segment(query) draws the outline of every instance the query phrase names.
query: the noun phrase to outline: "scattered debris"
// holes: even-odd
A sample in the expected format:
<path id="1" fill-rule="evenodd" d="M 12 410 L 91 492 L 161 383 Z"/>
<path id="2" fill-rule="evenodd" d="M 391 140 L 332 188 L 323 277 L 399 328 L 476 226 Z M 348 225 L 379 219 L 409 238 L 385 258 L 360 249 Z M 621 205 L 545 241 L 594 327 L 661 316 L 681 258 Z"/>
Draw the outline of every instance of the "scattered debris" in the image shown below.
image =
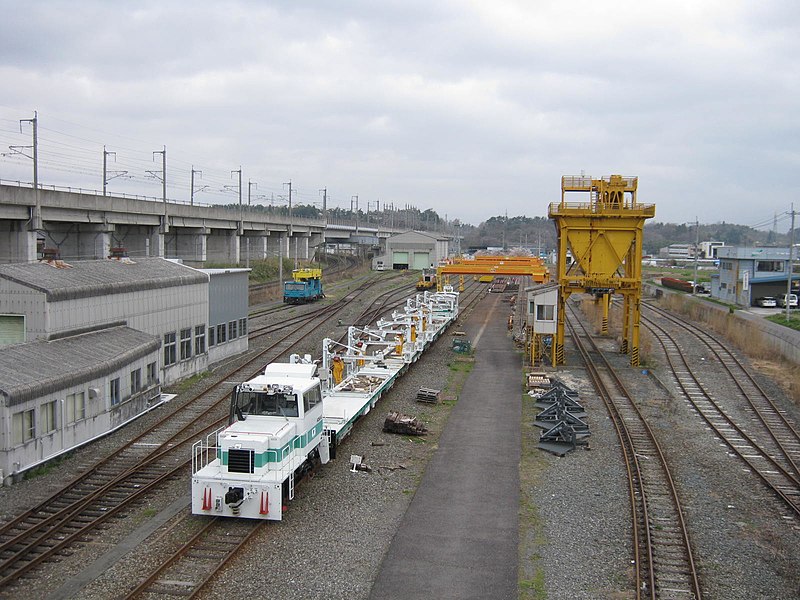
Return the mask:
<path id="1" fill-rule="evenodd" d="M 439 399 L 440 390 L 433 389 L 427 388 L 420 388 L 416 395 L 416 400 L 421 402 L 432 403 L 438 403 Z"/>
<path id="2" fill-rule="evenodd" d="M 369 443 L 371 444 L 369 445 L 374 446 L 382 446 L 386 445 L 382 442 L 373 442 L 375 441 Z"/>
<path id="3" fill-rule="evenodd" d="M 541 372 L 532 372 L 527 374 L 527 388 L 540 388 L 549 389 L 552 384 L 550 379 L 545 373 Z"/>
<path id="4" fill-rule="evenodd" d="M 359 455 L 351 455 L 350 459 L 350 463 L 351 467 L 350 471 L 353 472 L 361 471 L 366 472 L 370 472 L 373 470 L 369 466 L 363 463 L 363 457 Z"/>
<path id="5" fill-rule="evenodd" d="M 424 424 L 414 417 L 396 412 L 390 412 L 386 418 L 383 427 L 383 431 L 386 432 L 408 435 L 425 435 L 428 431 Z"/>
<path id="6" fill-rule="evenodd" d="M 469 340 L 457 338 L 452 339 L 452 350 L 459 353 L 469 353 L 471 350 L 471 343 Z"/>
<path id="7" fill-rule="evenodd" d="M 377 468 L 381 469 L 385 469 L 391 471 L 400 470 L 398 469 L 406 470 L 407 468 L 404 464 L 399 464 L 395 466 L 385 465 L 381 465 Z"/>

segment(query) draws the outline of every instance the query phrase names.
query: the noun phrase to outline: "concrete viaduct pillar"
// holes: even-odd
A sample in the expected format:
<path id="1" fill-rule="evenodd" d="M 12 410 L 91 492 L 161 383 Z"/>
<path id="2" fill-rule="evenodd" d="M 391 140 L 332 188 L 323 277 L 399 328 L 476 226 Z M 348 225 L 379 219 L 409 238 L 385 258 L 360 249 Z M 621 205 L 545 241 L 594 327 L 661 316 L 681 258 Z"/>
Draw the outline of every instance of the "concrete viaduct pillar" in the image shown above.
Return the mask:
<path id="1" fill-rule="evenodd" d="M 245 264 L 251 261 L 256 261 L 265 259 L 268 254 L 268 236 L 267 232 L 262 232 L 252 233 L 246 233 L 242 242 L 242 259 Z"/>
<path id="2" fill-rule="evenodd" d="M 240 238 L 237 230 L 225 230 L 213 229 L 206 238 L 206 260 L 212 263 L 238 264 L 240 259 Z"/>
<path id="3" fill-rule="evenodd" d="M 47 228 L 43 233 L 45 248 L 58 248 L 61 259 L 66 260 L 80 260 L 103 259 L 109 256 L 112 245 L 112 236 L 115 230 L 114 225 L 106 224 L 73 224 Z"/>
<path id="4" fill-rule="evenodd" d="M 37 260 L 37 232 L 28 230 L 23 221 L 5 221 L 0 224 L 0 261 L 9 263 L 26 262 L 33 262 Z"/>

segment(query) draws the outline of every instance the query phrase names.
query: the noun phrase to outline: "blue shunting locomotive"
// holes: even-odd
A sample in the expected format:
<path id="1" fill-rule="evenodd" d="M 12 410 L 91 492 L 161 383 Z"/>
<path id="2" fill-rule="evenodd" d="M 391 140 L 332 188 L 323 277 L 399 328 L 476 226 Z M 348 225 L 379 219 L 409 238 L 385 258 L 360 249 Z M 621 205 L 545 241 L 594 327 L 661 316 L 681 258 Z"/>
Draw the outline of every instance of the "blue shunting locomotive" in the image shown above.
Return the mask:
<path id="1" fill-rule="evenodd" d="M 283 299 L 284 303 L 293 304 L 301 304 L 315 301 L 324 297 L 321 278 L 322 276 L 322 270 L 317 268 L 305 268 L 301 269 L 296 269 L 292 271 L 293 280 L 284 282 L 284 294 Z"/>

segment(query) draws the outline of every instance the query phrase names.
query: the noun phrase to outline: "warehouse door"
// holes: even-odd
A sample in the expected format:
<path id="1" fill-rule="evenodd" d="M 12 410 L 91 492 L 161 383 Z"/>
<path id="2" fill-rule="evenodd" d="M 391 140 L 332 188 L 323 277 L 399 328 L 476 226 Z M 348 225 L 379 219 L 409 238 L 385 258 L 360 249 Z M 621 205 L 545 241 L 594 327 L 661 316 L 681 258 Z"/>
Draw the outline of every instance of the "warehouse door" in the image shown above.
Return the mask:
<path id="1" fill-rule="evenodd" d="M 400 252 L 394 251 L 392 257 L 392 268 L 398 270 L 409 269 L 409 252 Z"/>
<path id="2" fill-rule="evenodd" d="M 25 319 L 24 315 L 0 315 L 0 346 L 4 345 L 25 342 Z"/>
<path id="3" fill-rule="evenodd" d="M 413 269 L 419 270 L 431 267 L 430 260 L 430 252 L 414 252 Z"/>

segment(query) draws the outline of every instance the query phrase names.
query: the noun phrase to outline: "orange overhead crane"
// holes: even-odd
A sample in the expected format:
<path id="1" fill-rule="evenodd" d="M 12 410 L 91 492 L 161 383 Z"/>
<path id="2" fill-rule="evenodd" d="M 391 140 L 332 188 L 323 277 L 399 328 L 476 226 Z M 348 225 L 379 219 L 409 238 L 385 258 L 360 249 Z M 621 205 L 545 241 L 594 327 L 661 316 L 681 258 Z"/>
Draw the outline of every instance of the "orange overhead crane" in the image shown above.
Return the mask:
<path id="1" fill-rule="evenodd" d="M 486 255 L 477 256 L 473 259 L 455 259 L 450 263 L 437 267 L 437 284 L 439 291 L 443 285 L 449 285 L 449 275 L 460 275 L 459 290 L 463 292 L 463 275 L 517 275 L 530 276 L 535 283 L 542 283 L 549 280 L 549 271 L 541 258 L 529 256 L 497 256 Z"/>
<path id="2" fill-rule="evenodd" d="M 630 354 L 630 365 L 639 366 L 639 327 L 642 286 L 641 277 L 642 242 L 644 221 L 655 216 L 655 205 L 638 203 L 637 198 L 638 178 L 613 175 L 598 179 L 583 177 L 562 177 L 562 202 L 549 204 L 549 217 L 554 220 L 558 234 L 557 278 L 559 285 L 559 301 L 555 347 L 555 363 L 564 363 L 565 310 L 568 297 L 573 293 L 590 293 L 603 302 L 602 334 L 608 333 L 608 311 L 611 294 L 621 294 L 624 300 L 622 340 L 621 352 Z M 586 202 L 566 202 L 566 192 L 584 192 Z M 568 260 L 568 252 L 574 258 L 574 262 Z"/>

